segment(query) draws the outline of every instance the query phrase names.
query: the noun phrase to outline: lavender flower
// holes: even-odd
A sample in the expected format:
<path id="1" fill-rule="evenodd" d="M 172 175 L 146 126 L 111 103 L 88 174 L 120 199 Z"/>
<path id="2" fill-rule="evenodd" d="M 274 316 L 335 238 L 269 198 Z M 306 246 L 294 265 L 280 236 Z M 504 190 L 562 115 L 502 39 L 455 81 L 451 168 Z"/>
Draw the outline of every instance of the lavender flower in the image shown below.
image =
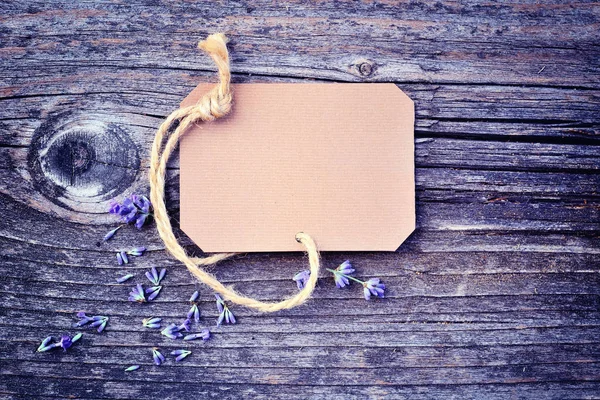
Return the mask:
<path id="1" fill-rule="evenodd" d="M 152 351 L 153 361 L 154 359 L 155 364 L 159 366 L 165 361 L 165 357 L 158 351 L 158 348 L 153 348 Z"/>
<path id="2" fill-rule="evenodd" d="M 364 296 L 366 300 L 370 300 L 371 295 L 378 297 L 383 298 L 384 296 L 385 285 L 381 283 L 379 278 L 372 278 L 363 283 L 363 288 Z"/>
<path id="3" fill-rule="evenodd" d="M 143 254 L 146 250 L 146 248 L 144 247 L 137 247 L 132 249 L 127 252 L 128 255 L 139 256 L 143 255 Z"/>
<path id="4" fill-rule="evenodd" d="M 125 251 L 120 251 L 119 253 L 124 264 L 128 264 L 129 262 L 127 255 Z"/>
<path id="5" fill-rule="evenodd" d="M 117 251 L 116 256 L 116 257 L 118 265 L 123 265 L 124 262 L 122 257 L 119 251 L 118 253 Z"/>
<path id="6" fill-rule="evenodd" d="M 297 284 L 297 286 L 299 290 L 303 289 L 306 284 L 306 283 L 310 277 L 310 272 L 309 270 L 305 270 L 298 273 L 292 278 Z"/>
<path id="7" fill-rule="evenodd" d="M 178 326 L 172 323 L 165 328 L 161 331 L 161 334 L 173 340 L 183 337 L 183 335 L 178 331 L 180 330 Z"/>
<path id="8" fill-rule="evenodd" d="M 193 304 L 187 314 L 187 318 L 190 319 L 193 317 L 196 322 L 199 322 L 200 318 L 200 312 L 197 306 L 197 304 Z"/>
<path id="9" fill-rule="evenodd" d="M 142 303 L 147 301 L 146 300 L 143 287 L 141 284 L 137 284 L 132 290 L 129 294 L 129 301 Z"/>
<path id="10" fill-rule="evenodd" d="M 141 229 L 148 219 L 151 214 L 151 202 L 144 196 L 140 196 L 133 193 L 130 197 L 126 198 L 120 203 L 113 201 L 110 203 L 109 213 L 119 216 L 122 222 L 129 224 L 130 223 L 134 223 L 137 228 Z"/>
<path id="11" fill-rule="evenodd" d="M 162 288 L 162 286 L 154 286 L 149 288 L 148 287 L 145 291 L 147 295 L 148 293 L 147 301 L 152 301 L 157 297 L 160 292 Z"/>
<path id="12" fill-rule="evenodd" d="M 208 329 L 204 329 L 199 333 L 192 334 L 186 335 L 183 339 L 184 341 L 188 341 L 193 340 L 200 338 L 204 341 L 207 341 L 210 337 L 210 332 Z"/>
<path id="13" fill-rule="evenodd" d="M 191 354 L 191 351 L 180 349 L 182 350 L 176 350 L 171 352 L 171 355 L 177 356 L 176 359 L 176 361 L 180 361 L 187 357 L 187 356 Z"/>
<path id="14" fill-rule="evenodd" d="M 166 269 L 163 268 L 160 272 L 160 275 L 157 271 L 155 267 L 152 267 L 151 271 L 145 273 L 146 277 L 156 286 L 159 286 L 161 281 L 164 277 L 166 273 Z"/>
<path id="15" fill-rule="evenodd" d="M 125 370 L 125 372 L 130 372 L 138 370 L 140 367 L 140 365 L 134 365 L 127 367 Z"/>
<path id="16" fill-rule="evenodd" d="M 153 329 L 157 329 L 161 328 L 161 323 L 160 325 L 161 319 L 162 318 L 158 318 L 152 317 L 151 318 L 147 318 L 143 320 L 143 326 L 149 328 Z"/>
<path id="17" fill-rule="evenodd" d="M 334 279 L 337 287 L 340 288 L 347 286 L 349 283 L 348 276 L 356 271 L 352 267 L 348 259 L 341 264 L 337 267 L 335 271 L 330 271 L 334 273 Z"/>
<path id="18" fill-rule="evenodd" d="M 189 300 L 190 302 L 194 302 L 198 299 L 199 293 L 198 291 L 195 291 L 192 295 Z"/>
<path id="19" fill-rule="evenodd" d="M 234 315 L 229 309 L 221 297 L 217 294 L 215 294 L 216 300 L 216 304 L 220 314 L 217 321 L 217 326 L 221 325 L 223 321 L 229 324 L 235 324 L 236 320 Z"/>
<path id="20" fill-rule="evenodd" d="M 107 241 L 112 238 L 117 231 L 122 227 L 122 225 L 110 231 L 104 236 L 103 241 Z"/>
<path id="21" fill-rule="evenodd" d="M 84 335 L 81 333 L 79 333 L 72 337 L 66 335 L 62 335 L 60 341 L 54 343 L 50 343 L 52 337 L 45 338 L 37 349 L 37 352 L 45 352 L 58 347 L 62 347 L 64 352 L 68 350 L 72 345 L 80 339 Z"/>
<path id="22" fill-rule="evenodd" d="M 128 280 L 134 277 L 134 275 L 130 274 L 128 274 L 116 279 L 117 283 L 123 283 Z"/>

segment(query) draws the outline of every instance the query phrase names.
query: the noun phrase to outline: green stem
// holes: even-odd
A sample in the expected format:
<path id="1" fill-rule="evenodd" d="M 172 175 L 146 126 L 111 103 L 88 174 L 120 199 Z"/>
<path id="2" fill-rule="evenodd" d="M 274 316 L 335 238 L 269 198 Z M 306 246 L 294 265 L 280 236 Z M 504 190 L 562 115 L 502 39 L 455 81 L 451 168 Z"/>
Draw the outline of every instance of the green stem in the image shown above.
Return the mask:
<path id="1" fill-rule="evenodd" d="M 364 286 L 365 282 L 353 277 L 349 275 L 344 274 L 338 271 L 327 268 L 326 269 L 326 270 L 336 275 L 344 276 L 345 277 L 349 279 L 359 283 Z"/>

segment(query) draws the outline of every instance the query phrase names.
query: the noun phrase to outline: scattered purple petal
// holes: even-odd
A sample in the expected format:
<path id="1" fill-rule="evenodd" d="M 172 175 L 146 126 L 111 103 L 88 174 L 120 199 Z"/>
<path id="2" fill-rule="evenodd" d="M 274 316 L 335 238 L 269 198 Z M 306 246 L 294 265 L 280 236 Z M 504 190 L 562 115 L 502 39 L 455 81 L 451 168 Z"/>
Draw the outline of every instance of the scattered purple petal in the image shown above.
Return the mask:
<path id="1" fill-rule="evenodd" d="M 201 339 L 204 341 L 209 340 L 210 336 L 210 331 L 207 329 L 203 329 L 200 333 L 196 333 L 187 335 L 183 338 L 184 341 L 188 341 L 197 339 Z"/>
<path id="2" fill-rule="evenodd" d="M 166 269 L 163 268 L 160 272 L 160 275 L 158 272 L 155 267 L 152 267 L 151 271 L 145 273 L 145 275 L 155 286 L 159 286 L 166 273 Z"/>
<path id="3" fill-rule="evenodd" d="M 138 370 L 140 367 L 140 365 L 132 365 L 125 369 L 125 372 L 130 372 Z"/>
<path id="4" fill-rule="evenodd" d="M 298 273 L 292 278 L 297 284 L 298 289 L 301 290 L 303 289 L 310 277 L 310 272 L 309 270 L 305 270 Z"/>
<path id="5" fill-rule="evenodd" d="M 161 319 L 162 318 L 158 318 L 152 317 L 151 318 L 147 318 L 143 320 L 143 326 L 148 328 L 157 329 L 161 328 L 161 323 L 160 325 Z"/>
<path id="6" fill-rule="evenodd" d="M 130 274 L 128 274 L 116 279 L 117 283 L 123 283 L 130 279 L 134 277 L 134 275 Z"/>
<path id="7" fill-rule="evenodd" d="M 174 340 L 183 337 L 183 334 L 180 333 L 179 330 L 178 326 L 172 323 L 165 328 L 161 331 L 161 334 L 169 338 Z"/>
<path id="8" fill-rule="evenodd" d="M 165 357 L 158 351 L 158 348 L 153 348 L 152 351 L 153 361 L 154 359 L 155 364 L 159 366 L 165 361 Z"/>
<path id="9" fill-rule="evenodd" d="M 117 231 L 122 227 L 122 225 L 110 231 L 104 236 L 103 241 L 107 241 L 112 238 Z"/>
<path id="10" fill-rule="evenodd" d="M 228 307 L 223 300 L 218 294 L 215 294 L 216 300 L 216 304 L 220 314 L 217 321 L 217 326 L 220 326 L 224 321 L 229 324 L 235 324 L 236 320 L 234 314 L 230 311 Z"/>
<path id="11" fill-rule="evenodd" d="M 128 251 L 127 254 L 134 256 L 142 256 L 146 249 L 145 247 L 137 247 Z"/>
<path id="12" fill-rule="evenodd" d="M 180 349 L 182 350 L 176 350 L 171 352 L 171 355 L 177 356 L 176 359 L 176 361 L 180 361 L 182 360 L 191 354 L 191 351 Z"/>
<path id="13" fill-rule="evenodd" d="M 117 260 L 118 264 L 119 265 L 123 265 L 124 262 L 120 252 L 117 252 L 116 255 Z"/>
<path id="14" fill-rule="evenodd" d="M 153 301 L 159 294 L 162 288 L 162 286 L 156 286 L 148 288 L 145 291 L 147 295 L 148 293 L 147 301 Z"/>
<path id="15" fill-rule="evenodd" d="M 146 300 L 143 287 L 141 284 L 137 284 L 132 290 L 129 295 L 129 301 L 135 302 L 139 302 L 141 303 L 146 302 Z"/>
<path id="16" fill-rule="evenodd" d="M 151 204 L 147 197 L 133 194 L 130 197 L 126 198 L 120 203 L 115 201 L 111 201 L 109 209 L 109 213 L 119 216 L 122 222 L 129 223 L 135 222 L 135 226 L 139 229 L 147 222 L 148 218 L 151 214 Z"/>
<path id="17" fill-rule="evenodd" d="M 199 295 L 199 292 L 197 291 L 195 291 L 192 295 L 189 300 L 190 302 L 194 302 L 198 299 Z"/>
<path id="18" fill-rule="evenodd" d="M 129 262 L 127 255 L 125 251 L 121 251 L 120 254 L 121 257 L 123 261 L 123 263 L 128 264 Z"/>

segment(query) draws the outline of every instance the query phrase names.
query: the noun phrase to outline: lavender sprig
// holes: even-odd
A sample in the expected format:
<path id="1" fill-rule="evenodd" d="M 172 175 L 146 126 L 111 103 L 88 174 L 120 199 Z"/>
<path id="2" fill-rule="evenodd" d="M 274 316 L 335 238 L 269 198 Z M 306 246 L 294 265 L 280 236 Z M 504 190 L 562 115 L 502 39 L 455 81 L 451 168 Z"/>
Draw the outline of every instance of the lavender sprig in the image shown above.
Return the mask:
<path id="1" fill-rule="evenodd" d="M 163 268 L 160 272 L 159 274 L 154 266 L 151 270 L 150 272 L 146 272 L 145 275 L 151 282 L 154 286 L 159 286 L 161 281 L 164 277 L 166 273 L 166 269 Z"/>
<path id="2" fill-rule="evenodd" d="M 143 320 L 143 326 L 148 328 L 155 329 L 160 329 L 161 327 L 161 323 L 160 325 L 161 319 L 162 318 L 158 318 L 152 317 L 151 318 L 147 318 Z"/>
<path id="3" fill-rule="evenodd" d="M 346 261 L 334 270 L 332 269 L 328 269 L 326 270 L 334 274 L 334 279 L 337 287 L 341 288 L 349 285 L 349 280 L 355 281 L 363 286 L 363 295 L 366 300 L 370 300 L 372 296 L 383 298 L 385 290 L 385 285 L 381 283 L 379 278 L 372 278 L 366 281 L 363 281 L 352 276 L 349 275 L 355 271 L 348 260 Z"/>
<path id="4" fill-rule="evenodd" d="M 59 341 L 54 343 L 50 343 L 52 337 L 45 338 L 37 349 L 37 352 L 45 352 L 55 348 L 62 347 L 64 352 L 71 347 L 76 342 L 81 339 L 83 335 L 82 333 L 78 333 L 72 337 L 68 335 L 62 335 Z"/>
<path id="5" fill-rule="evenodd" d="M 236 320 L 234 314 L 230 311 L 228 307 L 223 300 L 218 294 L 215 294 L 217 307 L 220 314 L 217 321 L 217 326 L 220 326 L 224 321 L 228 324 L 235 324 Z"/>
<path id="6" fill-rule="evenodd" d="M 152 353 L 153 359 L 156 365 L 160 366 L 165 360 L 165 358 L 156 347 L 152 349 Z"/>
<path id="7" fill-rule="evenodd" d="M 196 333 L 187 335 L 182 339 L 185 341 L 195 340 L 200 338 L 204 341 L 205 341 L 209 340 L 210 336 L 210 331 L 207 329 L 203 329 L 200 333 Z"/>
<path id="8" fill-rule="evenodd" d="M 191 351 L 180 349 L 182 350 L 176 350 L 171 352 L 171 355 L 177 356 L 175 360 L 177 361 L 181 361 L 192 353 Z"/>
<path id="9" fill-rule="evenodd" d="M 310 272 L 309 270 L 305 270 L 298 273 L 292 278 L 296 283 L 299 290 L 302 290 L 305 286 L 310 277 Z"/>

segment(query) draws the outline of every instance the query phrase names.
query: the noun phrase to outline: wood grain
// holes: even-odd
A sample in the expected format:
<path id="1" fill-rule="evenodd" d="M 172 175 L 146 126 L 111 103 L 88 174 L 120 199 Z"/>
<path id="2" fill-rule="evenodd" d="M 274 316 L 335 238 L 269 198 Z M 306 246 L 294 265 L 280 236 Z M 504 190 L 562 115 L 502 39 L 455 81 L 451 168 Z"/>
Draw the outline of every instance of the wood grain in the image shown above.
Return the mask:
<path id="1" fill-rule="evenodd" d="M 58 0 L 0 3 L 0 331 L 0 396 L 7 398 L 214 398 L 409 399 L 600 398 L 600 193 L 600 34 L 600 3 L 589 1 L 424 2 L 274 1 L 183 2 L 119 1 L 71 2 Z M 324 264 L 330 267 L 350 258 L 361 277 L 381 277 L 388 287 L 386 300 L 365 302 L 358 287 L 338 291 L 325 272 L 313 299 L 303 307 L 267 315 L 233 306 L 240 324 L 213 329 L 213 338 L 205 343 L 176 343 L 140 325 L 150 315 L 180 323 L 189 307 L 187 297 L 200 289 L 201 326 L 213 327 L 218 314 L 210 293 L 167 255 L 153 228 L 124 228 L 107 244 L 100 240 L 116 223 L 105 211 L 109 200 L 133 192 L 147 192 L 148 153 L 156 128 L 198 82 L 214 80 L 212 63 L 195 49 L 196 41 L 217 30 L 230 34 L 234 82 L 319 81 L 330 82 L 394 82 L 416 102 L 415 139 L 417 230 L 395 253 L 324 253 Z M 242 255 L 211 268 L 219 278 L 244 293 L 266 300 L 278 300 L 295 292 L 291 276 L 304 267 L 306 259 L 297 253 Z M 83 340 L 68 352 L 35 353 L 36 347 L 44 336 L 75 332 L 76 311 L 111 316 L 106 332 L 84 331 Z M 140 305 L 126 301 L 131 284 L 144 282 L 143 272 L 153 266 L 168 268 L 163 291 L 155 303 Z M 179 219 L 179 162 L 177 156 L 168 164 L 167 203 L 176 227 Z M 188 346 L 194 353 L 183 362 L 154 366 L 150 354 L 153 345 L 166 352 Z M 144 244 L 150 251 L 123 267 L 116 265 L 115 251 Z M 126 285 L 117 285 L 114 279 L 129 271 L 137 276 Z M 202 252 L 177 229 L 180 239 L 194 255 Z M 127 375 L 122 369 L 136 362 L 143 367 Z"/>

